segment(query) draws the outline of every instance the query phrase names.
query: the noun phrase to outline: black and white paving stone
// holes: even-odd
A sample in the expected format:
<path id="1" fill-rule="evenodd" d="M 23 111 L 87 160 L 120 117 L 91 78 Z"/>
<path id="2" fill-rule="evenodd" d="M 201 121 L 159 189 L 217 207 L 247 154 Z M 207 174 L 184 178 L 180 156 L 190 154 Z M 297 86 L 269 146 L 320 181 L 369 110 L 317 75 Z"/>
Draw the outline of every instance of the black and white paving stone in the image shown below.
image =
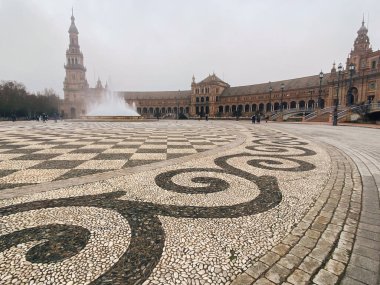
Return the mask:
<path id="1" fill-rule="evenodd" d="M 224 122 L 197 122 L 161 123 L 142 123 L 124 127 L 131 133 L 128 139 L 122 138 L 121 127 L 112 130 L 112 123 L 64 123 L 75 131 L 68 131 L 63 123 L 61 135 L 67 137 L 66 141 L 55 148 L 65 150 L 57 155 L 53 147 L 33 148 L 29 133 L 54 132 L 55 125 L 26 127 L 18 145 L 24 150 L 18 152 L 10 148 L 20 130 L 13 126 L 0 127 L 8 135 L 0 154 L 6 154 L 9 162 L 23 156 L 31 164 L 25 169 L 18 167 L 14 180 L 7 180 L 12 173 L 3 176 L 3 183 L 28 184 L 36 165 L 43 164 L 49 172 L 39 172 L 37 182 L 54 180 L 73 170 L 121 169 L 123 159 L 107 159 L 106 150 L 133 149 L 139 160 L 167 159 L 171 146 L 178 146 L 178 150 L 195 149 L 204 141 L 215 150 L 202 152 L 202 156 L 184 156 L 180 162 L 169 163 L 159 168 L 114 177 L 109 179 L 11 199 L 0 200 L 0 284 L 135 284 L 228 284 L 287 235 L 317 200 L 331 173 L 331 160 L 326 151 L 315 143 L 263 126 Z M 228 148 L 228 143 L 235 140 L 232 130 L 245 137 L 245 142 L 236 147 Z M 67 159 L 38 158 L 40 154 L 62 156 Z M 79 165 L 76 154 L 87 155 Z M 101 160 L 93 159 L 90 154 L 103 155 Z M 103 149 L 101 153 L 77 151 Z M 129 147 L 112 148 L 115 144 L 119 146 L 123 143 Z M 93 137 L 101 138 L 98 144 L 92 141 Z M 218 151 L 218 145 L 226 145 L 223 151 Z M 161 152 L 163 141 L 167 152 Z M 44 153 L 28 152 L 38 149 Z M 60 161 L 72 161 L 61 165 Z"/>

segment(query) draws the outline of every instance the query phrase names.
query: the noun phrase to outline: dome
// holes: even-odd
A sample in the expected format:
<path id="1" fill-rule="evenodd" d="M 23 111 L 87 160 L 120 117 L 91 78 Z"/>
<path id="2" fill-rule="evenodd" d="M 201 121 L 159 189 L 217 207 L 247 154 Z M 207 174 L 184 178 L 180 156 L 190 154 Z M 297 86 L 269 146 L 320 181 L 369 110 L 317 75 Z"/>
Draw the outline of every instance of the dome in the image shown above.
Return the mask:
<path id="1" fill-rule="evenodd" d="M 365 24 L 363 20 L 362 25 L 358 31 L 357 33 L 360 34 L 367 34 L 368 30 L 365 26 Z"/>

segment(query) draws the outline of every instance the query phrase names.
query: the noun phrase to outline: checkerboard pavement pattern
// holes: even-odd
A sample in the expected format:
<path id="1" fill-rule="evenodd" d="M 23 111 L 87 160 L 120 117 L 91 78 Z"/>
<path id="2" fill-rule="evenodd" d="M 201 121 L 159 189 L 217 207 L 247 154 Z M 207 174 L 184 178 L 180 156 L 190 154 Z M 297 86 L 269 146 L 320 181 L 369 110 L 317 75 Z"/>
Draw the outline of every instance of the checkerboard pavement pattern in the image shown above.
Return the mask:
<path id="1" fill-rule="evenodd" d="M 206 128 L 200 127 L 188 128 L 180 124 L 164 123 L 160 125 L 149 123 L 144 126 L 127 126 L 121 123 L 94 123 L 88 122 L 48 124 L 43 125 L 29 122 L 25 125 L 7 126 L 0 125 L 0 189 L 3 189 L 82 176 L 119 169 L 137 166 L 198 153 L 226 144 L 236 139 L 235 135 L 227 133 L 216 128 Z"/>

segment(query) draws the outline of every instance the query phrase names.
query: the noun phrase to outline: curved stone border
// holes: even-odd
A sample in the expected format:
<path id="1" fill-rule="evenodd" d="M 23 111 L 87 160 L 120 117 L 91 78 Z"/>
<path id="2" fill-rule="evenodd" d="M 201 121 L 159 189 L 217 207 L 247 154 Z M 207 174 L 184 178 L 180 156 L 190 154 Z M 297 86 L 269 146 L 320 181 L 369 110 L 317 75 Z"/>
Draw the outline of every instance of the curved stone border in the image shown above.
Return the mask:
<path id="1" fill-rule="evenodd" d="M 292 231 L 292 232 L 232 282 L 233 285 L 264 284 L 336 284 L 341 281 L 349 261 L 358 224 L 361 207 L 362 186 L 360 174 L 350 157 L 330 145 L 324 144 L 332 160 L 332 172 L 330 178 L 323 191 L 313 206 Z"/>
<path id="2" fill-rule="evenodd" d="M 19 197 L 58 189 L 83 184 L 104 180 L 117 177 L 151 170 L 196 159 L 200 159 L 206 156 L 217 154 L 219 153 L 238 146 L 244 143 L 246 139 L 245 135 L 239 132 L 235 132 L 236 137 L 235 141 L 219 147 L 199 153 L 177 158 L 156 162 L 150 164 L 128 168 L 116 170 L 95 174 L 62 180 L 47 182 L 34 185 L 30 185 L 1 190 L 0 193 L 0 199 L 7 199 Z"/>

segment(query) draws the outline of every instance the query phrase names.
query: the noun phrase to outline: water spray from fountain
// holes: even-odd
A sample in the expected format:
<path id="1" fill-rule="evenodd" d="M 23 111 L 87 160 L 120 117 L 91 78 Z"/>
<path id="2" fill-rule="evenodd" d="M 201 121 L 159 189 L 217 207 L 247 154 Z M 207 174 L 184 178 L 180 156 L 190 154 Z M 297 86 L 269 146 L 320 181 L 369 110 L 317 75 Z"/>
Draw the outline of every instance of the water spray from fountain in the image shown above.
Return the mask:
<path id="1" fill-rule="evenodd" d="M 96 100 L 95 102 L 89 103 L 88 108 L 87 116 L 140 116 L 137 111 L 136 107 L 134 102 L 131 107 L 121 95 L 117 94 L 117 92 L 113 92 L 109 85 L 104 90 L 101 96 L 100 100 Z"/>

